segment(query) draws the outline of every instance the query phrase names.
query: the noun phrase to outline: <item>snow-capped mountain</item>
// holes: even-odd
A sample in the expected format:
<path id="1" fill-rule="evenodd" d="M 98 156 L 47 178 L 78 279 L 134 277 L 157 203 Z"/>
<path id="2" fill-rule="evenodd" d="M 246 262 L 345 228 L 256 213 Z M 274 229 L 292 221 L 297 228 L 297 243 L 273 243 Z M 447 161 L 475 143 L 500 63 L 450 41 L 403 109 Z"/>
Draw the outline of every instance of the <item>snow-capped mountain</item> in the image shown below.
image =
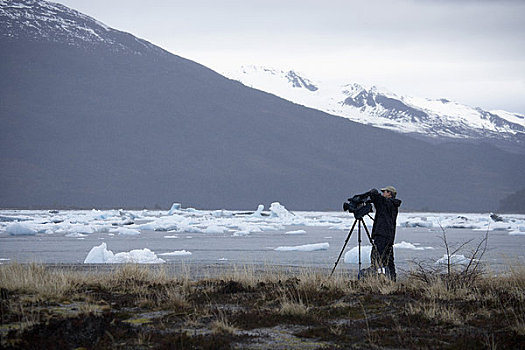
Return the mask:
<path id="1" fill-rule="evenodd" d="M 170 53 L 130 34 L 109 28 L 94 19 L 66 7 L 40 0 L 0 0 L 0 150 L 0 207 L 120 207 L 167 206 L 175 201 L 202 208 L 244 209 L 280 200 L 290 208 L 309 210 L 335 210 L 343 197 L 377 186 L 394 183 L 402 195 L 406 208 L 447 211 L 487 211 L 509 194 L 525 186 L 525 155 L 508 152 L 490 144 L 455 142 L 433 143 L 392 131 L 353 122 L 247 87 L 195 62 Z M 327 93 L 326 87 L 292 72 L 284 72 L 281 88 L 302 98 L 332 96 L 324 102 L 326 108 L 357 109 L 359 86 L 353 86 Z M 364 106 L 381 101 L 380 94 L 362 95 Z M 422 194 L 432 188 L 432 201 Z"/>
<path id="2" fill-rule="evenodd" d="M 0 36 L 8 37 L 14 39 L 22 39 L 40 41 L 45 40 L 60 43 L 66 43 L 72 46 L 82 47 L 98 45 L 104 45 L 112 51 L 123 52 L 128 52 L 140 55 L 145 53 L 155 52 L 159 54 L 167 54 L 164 50 L 144 40 L 137 38 L 130 34 L 113 29 L 90 17 L 77 11 L 57 3 L 38 0 L 0 0 L 0 20 L 2 24 L 0 28 Z"/>
<path id="3" fill-rule="evenodd" d="M 224 72 L 225 75 L 248 86 L 268 92 L 296 103 L 317 109 L 361 123 L 406 133 L 414 133 L 428 136 L 470 139 L 492 138 L 510 140 L 518 135 L 525 136 L 525 115 L 499 111 L 487 111 L 444 99 L 435 100 L 416 97 L 402 96 L 374 86 L 368 88 L 356 83 L 327 84 L 310 80 L 291 70 L 287 71 L 257 66 L 242 66 L 239 70 Z"/>

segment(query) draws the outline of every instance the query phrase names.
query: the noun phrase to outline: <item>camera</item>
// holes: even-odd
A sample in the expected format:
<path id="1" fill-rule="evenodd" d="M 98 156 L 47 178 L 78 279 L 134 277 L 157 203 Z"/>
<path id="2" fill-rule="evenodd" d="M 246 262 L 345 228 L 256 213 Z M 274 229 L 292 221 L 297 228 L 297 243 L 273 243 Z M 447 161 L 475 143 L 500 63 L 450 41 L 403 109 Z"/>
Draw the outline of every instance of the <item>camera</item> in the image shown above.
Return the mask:
<path id="1" fill-rule="evenodd" d="M 354 214 L 355 219 L 360 219 L 372 211 L 372 207 L 371 202 L 368 195 L 362 194 L 364 195 L 356 195 L 348 199 L 348 201 L 343 203 L 343 210 Z"/>

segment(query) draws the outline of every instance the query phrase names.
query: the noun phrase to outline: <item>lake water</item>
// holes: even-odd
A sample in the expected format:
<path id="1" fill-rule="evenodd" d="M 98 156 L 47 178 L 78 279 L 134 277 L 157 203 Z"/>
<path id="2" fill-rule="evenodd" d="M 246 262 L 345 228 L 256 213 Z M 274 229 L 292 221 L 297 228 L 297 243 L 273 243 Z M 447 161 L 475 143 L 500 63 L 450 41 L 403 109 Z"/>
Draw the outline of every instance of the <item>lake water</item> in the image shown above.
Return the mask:
<path id="1" fill-rule="evenodd" d="M 36 262 L 50 264 L 83 264 L 90 251 L 105 242 L 107 251 L 120 255 L 120 261 L 135 257 L 138 262 L 146 262 L 145 248 L 167 264 L 242 265 L 248 264 L 332 268 L 342 248 L 354 220 L 352 214 L 336 212 L 288 212 L 283 206 L 274 206 L 272 210 L 249 215 L 238 211 L 203 211 L 191 209 L 176 209 L 169 214 L 165 211 L 24 211 L 6 210 L 0 211 L 0 263 L 15 262 Z M 487 249 L 482 261 L 492 270 L 502 270 L 511 265 L 523 264 L 525 260 L 525 215 L 502 215 L 497 223 L 486 214 L 422 213 L 399 213 L 395 251 L 396 266 L 400 272 L 410 269 L 413 260 L 435 264 L 445 253 L 443 238 L 444 230 L 450 247 L 454 248 L 466 242 L 472 241 L 456 253 L 458 259 L 469 258 L 479 242 L 488 234 Z M 356 228 L 350 238 L 339 263 L 338 270 L 355 270 L 357 266 L 357 243 L 358 229 Z M 365 230 L 361 230 L 363 267 L 368 266 L 369 242 Z M 370 231 L 373 224 L 367 217 L 366 223 Z M 137 250 L 132 257 L 128 252 Z"/>

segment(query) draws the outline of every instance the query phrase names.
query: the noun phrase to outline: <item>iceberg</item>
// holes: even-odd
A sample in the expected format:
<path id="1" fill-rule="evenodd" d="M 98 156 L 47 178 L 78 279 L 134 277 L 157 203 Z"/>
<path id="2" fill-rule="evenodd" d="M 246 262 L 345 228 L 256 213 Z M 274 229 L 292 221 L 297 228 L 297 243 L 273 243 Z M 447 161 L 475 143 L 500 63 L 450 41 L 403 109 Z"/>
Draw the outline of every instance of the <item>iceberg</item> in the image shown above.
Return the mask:
<path id="1" fill-rule="evenodd" d="M 264 205 L 260 204 L 255 212 L 250 215 L 252 217 L 262 218 L 263 217 L 262 213 L 264 209 Z"/>
<path id="2" fill-rule="evenodd" d="M 454 254 L 450 256 L 450 262 L 452 265 L 459 264 L 464 264 L 464 265 L 469 263 L 471 259 L 467 258 L 463 255 L 459 254 Z M 436 265 L 444 264 L 448 264 L 447 254 L 444 254 L 443 257 L 436 261 Z"/>
<path id="3" fill-rule="evenodd" d="M 85 264 L 96 264 L 125 263 L 154 264 L 161 263 L 165 263 L 165 260 L 158 258 L 156 254 L 147 248 L 140 250 L 139 249 L 128 252 L 123 252 L 115 254 L 111 251 L 107 249 L 106 243 L 102 243 L 101 245 L 93 247 L 88 254 L 84 261 Z"/>
<path id="4" fill-rule="evenodd" d="M 16 223 L 9 224 L 6 229 L 6 232 L 11 235 L 34 235 L 38 232 L 31 227 L 29 225 L 16 222 Z"/>
<path id="5" fill-rule="evenodd" d="M 359 255 L 358 246 L 354 247 L 345 253 L 344 258 L 344 262 L 346 263 L 355 264 L 359 263 Z M 365 246 L 361 246 L 361 262 L 365 264 L 370 264 L 370 257 L 372 246 L 370 245 L 363 245 Z"/>
<path id="6" fill-rule="evenodd" d="M 180 211 L 181 209 L 181 204 L 179 203 L 173 203 L 168 213 L 168 215 L 173 215 L 176 211 Z"/>
<path id="7" fill-rule="evenodd" d="M 273 202 L 270 207 L 270 217 L 273 218 L 285 218 L 293 216 L 293 214 L 288 211 L 285 207 L 278 202 Z"/>

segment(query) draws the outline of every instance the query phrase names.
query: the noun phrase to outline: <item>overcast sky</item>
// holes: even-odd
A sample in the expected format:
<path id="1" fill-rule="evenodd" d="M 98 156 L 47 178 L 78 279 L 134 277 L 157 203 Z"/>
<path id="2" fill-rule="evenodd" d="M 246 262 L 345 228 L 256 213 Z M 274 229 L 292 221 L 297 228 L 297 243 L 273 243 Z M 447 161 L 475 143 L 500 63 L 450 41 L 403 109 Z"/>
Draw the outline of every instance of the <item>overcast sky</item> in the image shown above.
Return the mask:
<path id="1" fill-rule="evenodd" d="M 525 114 L 525 1 L 513 0 L 494 1 L 484 0 L 346 0 L 189 0 L 185 1 L 151 0 L 58 0 L 58 2 L 87 14 L 116 29 L 126 31 L 151 42 L 173 53 L 198 62 L 220 72 L 245 64 L 252 64 L 284 69 L 293 69 L 315 80 L 341 80 L 385 87 L 395 93 L 432 98 L 446 98 L 486 109 L 501 109 Z"/>

